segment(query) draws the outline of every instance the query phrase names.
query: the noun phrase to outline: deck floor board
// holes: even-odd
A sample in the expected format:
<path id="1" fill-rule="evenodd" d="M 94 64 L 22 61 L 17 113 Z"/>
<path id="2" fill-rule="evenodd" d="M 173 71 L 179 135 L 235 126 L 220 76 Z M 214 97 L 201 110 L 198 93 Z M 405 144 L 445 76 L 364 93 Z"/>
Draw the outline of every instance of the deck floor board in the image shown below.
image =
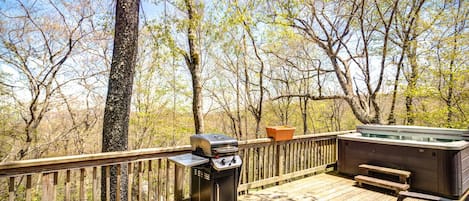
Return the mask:
<path id="1" fill-rule="evenodd" d="M 248 195 L 243 195 L 239 197 L 239 201 L 330 201 L 376 201 L 397 200 L 396 196 L 393 195 L 393 191 L 389 190 L 372 187 L 365 185 L 365 188 L 361 188 L 355 185 L 355 181 L 349 178 L 342 177 L 332 173 L 324 173 L 317 175 L 304 178 L 277 186 L 256 191 L 250 190 Z M 405 199 L 405 201 L 419 201 L 419 199 Z"/>

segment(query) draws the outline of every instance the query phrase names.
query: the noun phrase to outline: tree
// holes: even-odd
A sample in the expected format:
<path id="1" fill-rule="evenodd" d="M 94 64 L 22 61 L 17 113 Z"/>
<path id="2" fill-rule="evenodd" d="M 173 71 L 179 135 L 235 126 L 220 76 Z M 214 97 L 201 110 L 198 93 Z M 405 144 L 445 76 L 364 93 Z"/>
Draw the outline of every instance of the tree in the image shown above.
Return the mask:
<path id="1" fill-rule="evenodd" d="M 340 88 L 340 91 L 333 90 L 335 94 L 322 94 L 320 90 L 318 94 L 306 94 L 294 95 L 290 94 L 277 97 L 275 98 L 282 98 L 296 96 L 306 96 L 313 100 L 338 99 L 342 99 L 347 102 L 358 120 L 363 123 L 383 123 L 381 119 L 381 107 L 377 100 L 377 95 L 381 88 L 383 82 L 385 65 L 384 64 L 375 69 L 371 64 L 372 56 L 371 47 L 376 46 L 375 41 L 381 37 L 385 42 L 387 39 L 386 35 L 381 35 L 377 28 L 383 25 L 378 22 L 368 20 L 370 15 L 376 14 L 376 9 L 371 9 L 367 1 L 357 1 L 308 2 L 303 6 L 298 6 L 299 2 L 291 2 L 277 5 L 279 9 L 274 15 L 276 17 L 275 21 L 293 28 L 299 34 L 303 36 L 305 40 L 318 47 L 328 59 L 327 64 L 322 66 L 318 71 L 321 72 L 333 73 Z M 354 41 L 353 45 L 350 41 Z M 378 73 L 372 74 L 377 71 Z"/>
<path id="2" fill-rule="evenodd" d="M 445 127 L 458 127 L 457 124 L 464 121 L 464 114 L 461 104 L 464 99 L 467 99 L 467 90 L 466 88 L 468 76 L 468 67 L 464 52 L 467 47 L 467 40 L 465 40 L 464 31 L 467 30 L 467 14 L 468 16 L 467 2 L 458 1 L 448 2 L 449 10 L 444 13 L 448 16 L 441 17 L 438 23 L 438 28 L 444 27 L 439 35 L 437 30 L 433 30 L 436 32 L 433 46 L 437 50 L 429 56 L 429 60 L 433 61 L 435 68 L 432 69 L 437 85 L 438 96 L 444 103 L 446 107 L 446 120 Z M 459 115 L 463 118 L 458 118 Z"/>
<path id="3" fill-rule="evenodd" d="M 403 33 L 402 42 L 402 50 L 405 54 L 409 63 L 410 69 L 410 73 L 405 76 L 408 83 L 407 88 L 405 94 L 406 116 L 406 124 L 413 125 L 415 120 L 414 108 L 413 103 L 414 96 L 417 89 L 417 84 L 419 77 L 420 72 L 419 65 L 417 59 L 418 37 L 422 32 L 416 28 L 417 22 L 420 17 L 420 11 L 422 7 L 426 0 L 420 0 L 418 1 L 413 1 L 410 6 L 410 11 L 408 17 L 402 19 L 403 23 L 403 31 L 406 27 L 408 30 L 401 32 Z"/>
<path id="4" fill-rule="evenodd" d="M 112 60 L 104 116 L 103 125 L 102 148 L 102 152 L 123 151 L 128 149 L 128 131 L 130 107 L 134 72 L 138 47 L 139 4 L 139 0 L 117 0 L 116 9 L 114 44 Z M 111 177 L 110 187 L 111 191 L 111 200 L 116 200 L 116 192 L 120 191 L 122 196 L 121 200 L 127 200 L 127 176 L 126 171 L 127 167 L 123 167 L 119 173 L 116 165 L 112 166 L 110 171 Z M 117 189 L 117 174 L 123 174 L 120 185 L 121 189 Z M 101 189 L 106 189 L 106 177 L 102 176 L 102 180 Z M 101 199 L 106 201 L 106 191 L 102 190 Z M 107 175 L 104 167 L 101 175 Z"/>
<path id="5" fill-rule="evenodd" d="M 202 108 L 203 104 L 202 89 L 201 72 L 201 68 L 199 40 L 197 32 L 200 22 L 201 16 L 197 13 L 198 5 L 194 4 L 194 0 L 185 0 L 185 4 L 187 12 L 188 18 L 187 33 L 187 37 L 189 49 L 189 53 L 182 52 L 185 59 L 187 65 L 191 74 L 192 81 L 193 95 L 193 100 L 192 107 L 195 127 L 195 131 L 197 134 L 206 132 L 205 131 L 203 112 Z"/>
<path id="6" fill-rule="evenodd" d="M 246 96 L 247 108 L 254 118 L 256 123 L 255 132 L 256 138 L 259 138 L 260 133 L 260 124 L 262 119 L 265 89 L 265 84 L 264 79 L 265 75 L 264 72 L 266 68 L 266 64 L 264 60 L 261 56 L 261 49 L 256 42 L 256 39 L 254 35 L 253 30 L 256 26 L 254 21 L 252 21 L 252 17 L 248 10 L 253 9 L 257 6 L 253 3 L 248 3 L 245 5 L 241 5 L 236 1 L 233 9 L 237 11 L 237 17 L 239 18 L 240 24 L 243 29 L 243 36 L 242 41 L 244 53 L 243 55 L 244 75 L 244 85 Z M 253 48 L 251 49 L 256 61 L 248 62 L 250 53 L 249 52 L 249 47 Z M 252 65 L 258 67 L 256 70 L 248 67 Z M 252 76 L 250 71 L 255 71 Z M 250 46 L 247 46 L 249 42 Z"/>
<path id="7" fill-rule="evenodd" d="M 70 59 L 77 50 L 82 40 L 94 31 L 87 28 L 93 26 L 91 20 L 94 15 L 94 10 L 79 2 L 71 4 L 50 1 L 46 3 L 33 3 L 21 1 L 10 2 L 16 10 L 2 10 L 0 24 L 0 62 L 14 71 L 16 76 L 12 76 L 0 84 L 11 87 L 10 99 L 17 106 L 16 111 L 22 119 L 21 131 L 17 137 L 21 140 L 16 141 L 18 149 L 14 159 L 19 160 L 29 157 L 34 158 L 39 157 L 42 152 L 37 145 L 40 138 L 38 129 L 45 116 L 54 106 L 55 99 L 59 94 L 60 89 L 81 78 L 60 79 L 64 74 L 64 68 L 71 64 Z M 47 11 L 37 9 L 43 7 Z M 31 153 L 35 154 L 31 156 L 27 156 Z"/>

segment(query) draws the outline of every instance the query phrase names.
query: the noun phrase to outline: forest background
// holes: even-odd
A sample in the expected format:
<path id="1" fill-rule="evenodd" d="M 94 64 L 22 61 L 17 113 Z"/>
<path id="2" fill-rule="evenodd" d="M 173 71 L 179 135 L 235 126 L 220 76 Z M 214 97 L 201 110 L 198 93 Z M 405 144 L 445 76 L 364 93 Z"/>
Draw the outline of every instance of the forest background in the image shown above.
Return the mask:
<path id="1" fill-rule="evenodd" d="M 203 123 L 197 127 L 206 133 L 225 133 L 242 140 L 265 137 L 265 126 L 288 125 L 297 127 L 296 135 L 342 130 L 354 129 L 356 125 L 370 123 L 416 125 L 457 128 L 467 128 L 469 124 L 468 11 L 468 1 L 390 0 L 320 1 L 195 1 L 193 15 L 189 16 L 186 1 L 159 1 L 143 1 L 140 10 L 139 50 L 135 72 L 129 130 L 129 149 L 188 144 L 189 136 L 195 133 L 194 118 L 200 118 Z M 4 0 L 0 5 L 0 161 L 100 152 L 104 106 L 112 52 L 114 5 L 108 1 L 38 1 Z M 200 110 L 192 111 L 194 75 L 198 75 L 200 83 Z M 188 34 L 188 28 L 194 28 L 194 33 Z"/>

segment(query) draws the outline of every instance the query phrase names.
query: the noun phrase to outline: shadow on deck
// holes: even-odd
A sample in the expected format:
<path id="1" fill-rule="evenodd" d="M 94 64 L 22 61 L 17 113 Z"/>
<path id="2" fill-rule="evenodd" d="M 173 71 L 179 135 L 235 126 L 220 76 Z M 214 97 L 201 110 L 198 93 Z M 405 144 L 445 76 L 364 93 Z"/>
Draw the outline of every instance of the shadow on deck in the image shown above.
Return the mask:
<path id="1" fill-rule="evenodd" d="M 269 201 L 273 200 L 278 201 L 324 201 L 328 200 L 335 201 L 396 201 L 397 199 L 393 192 L 383 189 L 366 186 L 366 188 L 361 188 L 355 185 L 355 181 L 353 179 L 339 175 L 335 172 L 331 172 L 329 173 L 324 173 L 294 181 L 289 183 L 285 183 L 281 185 L 256 191 L 251 191 L 247 194 L 239 197 L 239 201 Z M 405 201 L 416 201 L 419 199 L 412 199 L 405 199 Z"/>

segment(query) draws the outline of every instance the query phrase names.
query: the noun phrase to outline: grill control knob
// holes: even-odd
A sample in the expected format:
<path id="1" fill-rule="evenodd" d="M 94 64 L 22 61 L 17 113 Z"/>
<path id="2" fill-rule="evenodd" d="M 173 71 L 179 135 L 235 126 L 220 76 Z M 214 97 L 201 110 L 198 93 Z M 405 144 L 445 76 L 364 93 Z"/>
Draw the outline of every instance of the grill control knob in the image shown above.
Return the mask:
<path id="1" fill-rule="evenodd" d="M 225 165 L 225 159 L 223 159 L 220 161 L 222 165 Z"/>
<path id="2" fill-rule="evenodd" d="M 236 158 L 234 156 L 231 161 L 234 163 L 236 163 Z"/>

